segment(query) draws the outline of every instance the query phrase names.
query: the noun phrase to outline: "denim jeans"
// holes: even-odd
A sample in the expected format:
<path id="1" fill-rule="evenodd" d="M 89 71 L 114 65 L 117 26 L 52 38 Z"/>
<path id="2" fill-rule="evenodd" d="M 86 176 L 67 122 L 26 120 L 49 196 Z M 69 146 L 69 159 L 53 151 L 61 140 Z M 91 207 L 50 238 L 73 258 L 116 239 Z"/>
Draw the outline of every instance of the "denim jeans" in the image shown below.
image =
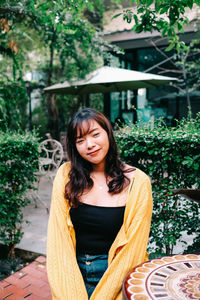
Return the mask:
<path id="1" fill-rule="evenodd" d="M 96 286 L 100 280 L 106 270 L 108 266 L 108 255 L 96 255 L 80 254 L 82 255 L 77 255 L 77 261 L 84 280 L 86 288 L 88 295 L 89 299 Z"/>

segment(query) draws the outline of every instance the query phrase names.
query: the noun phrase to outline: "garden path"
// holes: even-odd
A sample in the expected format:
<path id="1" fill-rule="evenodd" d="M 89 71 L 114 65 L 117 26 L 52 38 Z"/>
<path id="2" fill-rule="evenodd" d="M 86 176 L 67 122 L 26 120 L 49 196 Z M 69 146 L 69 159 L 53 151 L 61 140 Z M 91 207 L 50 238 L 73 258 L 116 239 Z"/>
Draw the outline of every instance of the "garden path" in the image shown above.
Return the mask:
<path id="1" fill-rule="evenodd" d="M 24 222 L 22 228 L 24 235 L 20 243 L 15 247 L 25 250 L 45 255 L 46 253 L 46 243 L 47 227 L 49 214 L 47 213 L 46 206 L 49 210 L 51 200 L 52 182 L 47 178 L 43 176 L 40 181 L 39 187 L 38 194 L 42 202 L 37 201 L 37 209 L 35 205 L 33 198 L 35 192 L 31 194 L 32 196 L 31 202 L 28 206 L 24 208 L 23 212 L 24 216 L 24 220 L 26 220 L 31 223 Z"/>
<path id="2" fill-rule="evenodd" d="M 50 300 L 52 299 L 49 285 L 46 272 L 46 258 L 43 256 L 39 256 L 36 260 L 17 272 L 11 275 L 0 282 L 0 299 L 5 300 Z"/>

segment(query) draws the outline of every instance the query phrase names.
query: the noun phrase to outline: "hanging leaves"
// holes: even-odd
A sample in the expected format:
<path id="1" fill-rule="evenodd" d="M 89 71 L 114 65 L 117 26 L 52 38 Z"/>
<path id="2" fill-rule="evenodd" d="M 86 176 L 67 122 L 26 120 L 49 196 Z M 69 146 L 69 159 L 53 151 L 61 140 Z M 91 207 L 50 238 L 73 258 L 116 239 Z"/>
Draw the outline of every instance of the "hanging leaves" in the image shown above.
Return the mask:
<path id="1" fill-rule="evenodd" d="M 192 9 L 195 4 L 200 6 L 200 1 L 186 0 L 173 0 L 175 1 L 167 0 L 154 0 L 156 1 L 148 0 L 137 0 L 131 2 L 136 2 L 136 7 L 123 11 L 123 19 L 128 23 L 133 22 L 133 30 L 138 33 L 143 32 L 151 32 L 154 30 L 160 32 L 163 37 L 167 36 L 170 43 L 170 49 L 176 47 L 179 52 L 182 47 L 180 41 L 176 37 L 178 33 L 184 33 L 184 29 L 183 25 L 188 25 L 189 21 L 186 15 L 186 9 Z M 114 18 L 118 17 L 120 14 L 114 16 Z"/>
<path id="2" fill-rule="evenodd" d="M 5 19 L 0 19 L 0 23 L 2 27 L 2 29 L 6 32 L 8 32 L 10 29 L 8 25 L 8 21 Z"/>
<path id="3" fill-rule="evenodd" d="M 17 54 L 19 50 L 18 45 L 16 42 L 15 44 L 13 40 L 10 40 L 8 44 L 8 48 L 11 48 L 14 53 Z"/>

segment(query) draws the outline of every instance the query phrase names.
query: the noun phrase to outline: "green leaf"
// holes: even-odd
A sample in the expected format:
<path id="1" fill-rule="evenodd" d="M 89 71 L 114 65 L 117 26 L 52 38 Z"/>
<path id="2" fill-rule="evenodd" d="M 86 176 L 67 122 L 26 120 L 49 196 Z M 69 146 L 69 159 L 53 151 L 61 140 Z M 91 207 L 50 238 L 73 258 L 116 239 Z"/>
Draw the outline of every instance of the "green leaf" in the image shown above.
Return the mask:
<path id="1" fill-rule="evenodd" d="M 169 12 L 168 11 L 168 7 L 167 6 L 163 6 L 160 10 L 159 13 L 162 14 Z"/>
<path id="2" fill-rule="evenodd" d="M 136 14 L 134 14 L 133 17 L 135 21 L 135 24 L 138 24 L 138 18 Z"/>
<path id="3" fill-rule="evenodd" d="M 196 170 L 199 170 L 200 167 L 198 163 L 195 163 L 193 168 Z"/>
<path id="4" fill-rule="evenodd" d="M 166 35 L 167 31 L 167 27 L 165 27 L 162 31 L 162 37 L 164 37 Z"/>
<path id="5" fill-rule="evenodd" d="M 192 9 L 193 7 L 193 0 L 188 0 L 187 3 L 189 8 Z M 196 1 L 199 2 L 198 6 L 199 4 L 200 6 L 200 1 Z M 196 2 L 195 0 L 194 2 Z"/>
<path id="6" fill-rule="evenodd" d="M 177 23 L 177 27 L 179 31 L 183 30 L 183 25 L 181 23 Z"/>
<path id="7" fill-rule="evenodd" d="M 148 8 L 151 4 L 153 4 L 154 1 L 152 0 L 146 0 L 146 4 Z"/>
<path id="8" fill-rule="evenodd" d="M 164 50 L 167 52 L 171 51 L 175 46 L 174 42 L 169 43 L 171 44 Z"/>
<path id="9" fill-rule="evenodd" d="M 115 15 L 111 18 L 113 19 L 117 18 L 123 14 L 121 13 L 119 13 Z"/>

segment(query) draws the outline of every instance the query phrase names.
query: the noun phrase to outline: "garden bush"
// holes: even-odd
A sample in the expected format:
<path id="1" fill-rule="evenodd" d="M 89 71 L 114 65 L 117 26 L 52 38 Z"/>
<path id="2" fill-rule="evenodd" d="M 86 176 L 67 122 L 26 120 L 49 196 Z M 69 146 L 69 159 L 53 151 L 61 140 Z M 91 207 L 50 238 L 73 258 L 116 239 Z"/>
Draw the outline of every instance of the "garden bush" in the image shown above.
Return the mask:
<path id="1" fill-rule="evenodd" d="M 1 130 L 5 131 L 7 127 L 11 130 L 18 130 L 19 128 L 26 129 L 28 120 L 27 115 L 27 111 L 26 107 L 28 102 L 27 92 L 25 87 L 25 83 L 20 81 L 14 82 L 16 81 L 10 81 L 6 80 L 4 81 L 0 81 L 0 130 Z"/>
<path id="2" fill-rule="evenodd" d="M 35 172 L 38 170 L 38 140 L 35 134 L 28 133 L 22 134 L 8 131 L 6 132 L 0 132 L 0 149 L 1 147 L 0 155 L 0 242 L 7 246 L 10 254 L 13 255 L 15 244 L 19 243 L 22 237 L 22 223 L 23 219 L 22 208 L 28 204 L 29 200 L 26 196 L 27 189 L 33 189 L 33 185 L 36 180 Z"/>
<path id="3" fill-rule="evenodd" d="M 120 155 L 123 161 L 142 170 L 151 177 L 154 203 L 151 230 L 149 242 L 151 252 L 162 254 L 163 253 L 168 255 L 173 254 L 173 249 L 177 242 L 185 243 L 181 233 L 185 232 L 189 235 L 196 233 L 196 245 L 199 244 L 200 228 L 199 207 L 197 203 L 186 199 L 178 195 L 172 195 L 172 190 L 180 188 L 200 188 L 200 113 L 194 120 L 190 116 L 178 123 L 177 127 L 168 128 L 161 121 L 156 124 L 153 129 L 150 123 L 146 124 L 133 125 L 124 128 L 116 133 L 116 137 L 120 151 Z M 195 250 L 190 247 L 190 251 Z"/>

